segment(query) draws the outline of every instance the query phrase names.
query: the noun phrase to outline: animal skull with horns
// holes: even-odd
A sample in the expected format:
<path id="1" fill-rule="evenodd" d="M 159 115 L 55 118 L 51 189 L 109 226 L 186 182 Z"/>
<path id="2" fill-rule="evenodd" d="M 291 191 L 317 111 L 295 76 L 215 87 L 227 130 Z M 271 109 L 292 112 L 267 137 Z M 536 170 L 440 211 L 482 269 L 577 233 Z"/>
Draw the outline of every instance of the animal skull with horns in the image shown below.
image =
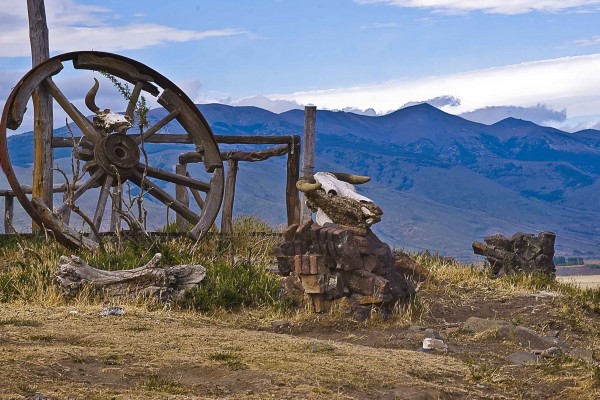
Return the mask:
<path id="1" fill-rule="evenodd" d="M 370 177 L 341 173 L 317 172 L 311 177 L 304 177 L 298 180 L 296 187 L 304 193 L 307 199 L 306 204 L 312 211 L 316 211 L 316 221 L 320 226 L 327 222 L 366 229 L 381 220 L 382 210 L 370 199 L 357 193 L 353 184 L 362 184 L 369 181 Z"/>
<path id="2" fill-rule="evenodd" d="M 95 102 L 95 98 L 99 88 L 99 84 L 98 79 L 94 78 L 95 83 L 85 96 L 85 104 L 90 110 L 96 114 L 93 119 L 94 126 L 105 131 L 106 133 L 110 133 L 114 132 L 119 133 L 125 133 L 127 129 L 132 128 L 131 118 L 128 116 L 114 113 L 109 109 L 104 109 L 102 112 Z"/>

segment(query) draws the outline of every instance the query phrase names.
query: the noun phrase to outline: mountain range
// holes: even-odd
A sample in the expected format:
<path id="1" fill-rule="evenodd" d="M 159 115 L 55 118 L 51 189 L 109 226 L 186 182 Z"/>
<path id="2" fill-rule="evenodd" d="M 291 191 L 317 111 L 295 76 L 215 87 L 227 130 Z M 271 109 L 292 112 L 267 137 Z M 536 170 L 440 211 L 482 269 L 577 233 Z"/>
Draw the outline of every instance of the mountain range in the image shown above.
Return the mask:
<path id="1" fill-rule="evenodd" d="M 511 117 L 491 125 L 480 124 L 444 112 L 426 103 L 404 108 L 384 116 L 367 116 L 344 112 L 317 111 L 315 170 L 347 172 L 371 176 L 373 180 L 357 189 L 372 199 L 384 210 L 383 220 L 373 228 L 380 237 L 394 247 L 414 251 L 427 249 L 465 261 L 476 259 L 471 250 L 471 242 L 495 233 L 510 235 L 518 231 L 527 232 L 552 231 L 557 234 L 556 254 L 600 258 L 600 206 L 597 200 L 600 196 L 600 131 L 591 130 L 569 133 Z M 257 163 L 240 163 L 234 213 L 256 215 L 273 224 L 283 224 L 285 220 L 285 158 L 281 157 Z M 304 111 L 293 110 L 278 114 L 254 107 L 236 107 L 219 104 L 198 105 L 216 135 L 289 135 L 303 133 Z M 8 137 L 12 165 L 25 177 L 30 170 L 31 133 Z M 172 169 L 183 147 L 175 145 L 153 145 L 148 148 L 150 163 Z M 148 116 L 151 123 L 166 115 L 165 109 L 153 109 Z M 165 133 L 181 133 L 182 129 L 175 121 L 163 128 Z M 58 162 L 70 153 L 64 149 L 57 153 Z M 55 135 L 67 135 L 67 129 L 55 130 Z"/>

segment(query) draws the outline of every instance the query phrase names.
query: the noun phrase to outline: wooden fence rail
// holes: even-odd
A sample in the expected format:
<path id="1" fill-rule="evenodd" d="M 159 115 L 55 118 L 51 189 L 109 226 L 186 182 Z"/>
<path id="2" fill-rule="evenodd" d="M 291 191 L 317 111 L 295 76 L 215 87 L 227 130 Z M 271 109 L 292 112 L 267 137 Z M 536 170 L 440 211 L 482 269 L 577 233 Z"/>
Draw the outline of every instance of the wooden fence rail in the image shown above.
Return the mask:
<path id="1" fill-rule="evenodd" d="M 223 151 L 220 155 L 222 160 L 226 161 L 227 169 L 224 198 L 221 217 L 221 233 L 227 235 L 233 234 L 232 227 L 233 209 L 238 166 L 238 162 L 257 162 L 266 160 L 272 157 L 287 155 L 286 171 L 286 208 L 288 225 L 297 224 L 300 220 L 300 197 L 295 185 L 299 177 L 300 167 L 300 136 L 233 136 L 215 135 L 216 142 L 221 144 L 256 145 L 279 145 L 262 150 L 244 151 L 239 150 Z M 13 222 L 14 192 L 10 189 L 0 190 L 0 197 L 5 197 L 4 230 L 7 234 L 14 233 Z M 180 154 L 175 170 L 176 174 L 187 175 L 187 164 L 201 162 L 203 156 L 201 151 L 188 152 Z M 152 143 L 193 144 L 187 135 L 173 134 L 155 134 L 145 142 Z M 190 193 L 201 209 L 205 204 L 197 190 L 176 185 L 176 198 L 188 207 L 190 199 Z M 81 138 L 52 137 L 52 148 L 74 147 L 74 143 L 78 143 Z M 179 231 L 188 231 L 189 226 L 186 220 L 177 215 L 175 220 Z M 53 193 L 67 193 L 67 184 L 53 186 Z M 28 186 L 22 186 L 26 194 L 32 194 L 32 188 Z M 115 230 L 115 224 L 112 220 L 110 231 Z"/>

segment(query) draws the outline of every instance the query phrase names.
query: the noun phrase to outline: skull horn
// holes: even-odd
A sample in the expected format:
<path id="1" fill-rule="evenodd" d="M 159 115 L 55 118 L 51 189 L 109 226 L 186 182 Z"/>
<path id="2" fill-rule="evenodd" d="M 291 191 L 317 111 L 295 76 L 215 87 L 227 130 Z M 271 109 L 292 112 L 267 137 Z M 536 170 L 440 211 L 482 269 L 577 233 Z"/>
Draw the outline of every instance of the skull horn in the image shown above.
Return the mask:
<path id="1" fill-rule="evenodd" d="M 346 182 L 352 184 L 362 184 L 370 181 L 371 178 L 367 176 L 361 176 L 352 174 L 342 173 L 332 173 L 338 180 Z"/>
<path id="2" fill-rule="evenodd" d="M 298 190 L 304 193 L 310 193 L 315 191 L 321 188 L 322 187 L 321 183 L 315 182 L 317 183 L 312 183 L 305 179 L 301 179 L 297 181 L 296 186 Z"/>
<path id="3" fill-rule="evenodd" d="M 89 90 L 85 97 L 85 103 L 88 108 L 89 109 L 93 112 L 97 114 L 100 110 L 98 106 L 97 106 L 95 102 L 95 98 L 99 88 L 99 84 L 98 79 L 94 78 L 95 83 L 94 83 L 93 87 Z"/>

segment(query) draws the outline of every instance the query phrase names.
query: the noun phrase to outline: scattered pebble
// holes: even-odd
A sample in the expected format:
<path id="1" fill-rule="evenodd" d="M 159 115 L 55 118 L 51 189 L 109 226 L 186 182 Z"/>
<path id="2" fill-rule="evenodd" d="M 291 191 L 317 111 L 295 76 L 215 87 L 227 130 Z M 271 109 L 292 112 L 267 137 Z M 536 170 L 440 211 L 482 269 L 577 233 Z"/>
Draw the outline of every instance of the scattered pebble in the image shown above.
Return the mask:
<path id="1" fill-rule="evenodd" d="M 119 316 L 125 315 L 126 311 L 123 307 L 115 306 L 117 307 L 111 307 L 105 308 L 101 311 L 100 311 L 99 315 L 104 316 L 112 315 Z"/>

